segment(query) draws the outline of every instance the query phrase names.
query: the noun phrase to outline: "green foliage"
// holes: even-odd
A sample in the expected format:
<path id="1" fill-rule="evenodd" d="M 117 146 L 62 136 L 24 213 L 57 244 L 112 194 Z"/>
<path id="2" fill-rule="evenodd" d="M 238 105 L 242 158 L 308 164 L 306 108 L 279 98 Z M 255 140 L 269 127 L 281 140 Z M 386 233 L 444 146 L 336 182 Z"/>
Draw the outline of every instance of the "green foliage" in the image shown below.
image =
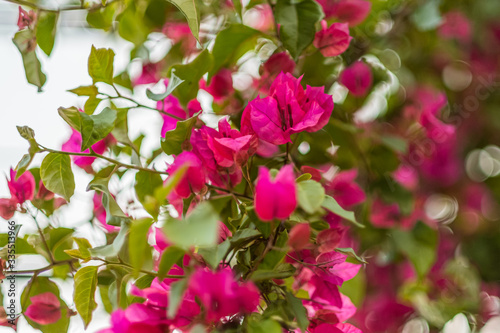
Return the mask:
<path id="1" fill-rule="evenodd" d="M 38 87 L 38 91 L 41 92 L 41 87 L 45 84 L 46 80 L 46 75 L 42 71 L 40 62 L 36 54 L 36 47 L 35 36 L 31 30 L 21 30 L 14 35 L 13 41 L 16 46 L 20 52 L 22 57 L 25 74 L 28 82 Z"/>
<path id="2" fill-rule="evenodd" d="M 147 237 L 149 229 L 153 222 L 151 219 L 144 219 L 134 220 L 131 224 L 130 229 L 130 233 L 128 245 L 129 249 L 129 255 L 130 261 L 132 265 L 135 269 L 136 276 L 142 268 L 144 264 L 151 261 L 151 249 L 147 241 L 148 237 Z"/>
<path id="3" fill-rule="evenodd" d="M 60 195 L 69 201 L 75 190 L 75 185 L 74 176 L 71 167 L 71 161 L 69 156 L 61 153 L 49 153 L 43 160 L 41 165 L 40 172 L 41 178 L 45 187 L 49 190 Z"/>
<path id="4" fill-rule="evenodd" d="M 211 246 L 217 244 L 218 230 L 218 216 L 209 203 L 204 202 L 197 205 L 189 215 L 183 220 L 179 220 L 171 218 L 167 221 L 163 227 L 163 231 L 169 240 L 173 243 L 183 248 L 188 248 L 191 246 Z"/>
<path id="5" fill-rule="evenodd" d="M 326 195 L 324 200 L 322 204 L 322 207 L 326 209 L 348 221 L 361 228 L 364 228 L 364 225 L 360 224 L 356 219 L 354 213 L 349 211 L 344 210 L 337 202 L 337 201 L 330 196 Z"/>
<path id="6" fill-rule="evenodd" d="M 200 17 L 199 11 L 197 7 L 196 0 L 167 0 L 176 6 L 182 13 L 185 17 L 187 21 L 193 35 L 197 39 L 199 39 Z"/>
<path id="7" fill-rule="evenodd" d="M 159 265 L 158 272 L 158 278 L 161 282 L 168 273 L 174 264 L 183 258 L 185 252 L 184 250 L 174 246 L 170 246 L 163 251 Z"/>
<path id="8" fill-rule="evenodd" d="M 113 50 L 101 48 L 97 49 L 93 46 L 92 46 L 90 55 L 88 59 L 88 74 L 92 77 L 94 85 L 97 82 L 102 82 L 110 84 L 113 84 L 113 63 L 115 54 L 114 54 Z"/>
<path id="9" fill-rule="evenodd" d="M 208 50 L 204 50 L 192 61 L 187 64 L 180 64 L 172 66 L 170 73 L 174 72 L 177 77 L 184 82 L 179 84 L 174 94 L 179 99 L 182 104 L 187 105 L 188 102 L 196 97 L 199 89 L 199 81 L 205 73 L 207 73 L 213 67 L 213 58 Z"/>
<path id="10" fill-rule="evenodd" d="M 183 297 L 188 285 L 188 279 L 182 279 L 171 284 L 170 291 L 168 298 L 168 305 L 167 314 L 168 318 L 174 318 L 182 301 Z"/>
<path id="11" fill-rule="evenodd" d="M 38 45 L 43 52 L 49 56 L 52 51 L 56 34 L 57 24 L 59 14 L 58 12 L 54 12 L 40 11 L 38 14 L 38 18 L 36 32 L 36 40 Z"/>
<path id="12" fill-rule="evenodd" d="M 171 94 L 180 84 L 184 82 L 185 81 L 181 79 L 175 75 L 175 69 L 173 69 L 170 74 L 170 76 L 168 84 L 165 92 L 164 93 L 156 94 L 152 92 L 149 88 L 146 91 L 146 93 L 147 97 L 155 101 L 159 101 L 163 100 Z"/>
<path id="13" fill-rule="evenodd" d="M 280 38 L 288 51 L 289 51 L 293 58 L 297 59 L 302 52 L 313 42 L 316 31 L 315 26 L 323 17 L 324 15 L 320 5 L 316 1 L 312 0 L 295 1 L 289 0 L 278 0 L 275 6 L 274 11 L 276 22 L 280 27 Z"/>
<path id="14" fill-rule="evenodd" d="M 308 180 L 297 183 L 297 192 L 298 200 L 300 207 L 310 214 L 315 213 L 322 205 L 325 198 L 325 191 L 322 185 L 315 181 L 311 180 Z"/>
<path id="15" fill-rule="evenodd" d="M 76 308 L 84 323 L 86 329 L 92 318 L 92 314 L 98 305 L 95 301 L 95 293 L 97 285 L 97 266 L 86 266 L 77 271 L 74 278 L 75 282 L 74 297 L 74 301 Z"/>
<path id="16" fill-rule="evenodd" d="M 187 140 L 188 142 L 191 135 L 192 130 L 196 123 L 198 118 L 198 114 L 188 119 L 181 121 L 177 121 L 175 129 L 165 132 L 165 138 L 161 138 L 161 145 L 162 149 L 165 153 L 169 155 L 173 155 L 180 154 L 183 150 L 183 145 Z"/>

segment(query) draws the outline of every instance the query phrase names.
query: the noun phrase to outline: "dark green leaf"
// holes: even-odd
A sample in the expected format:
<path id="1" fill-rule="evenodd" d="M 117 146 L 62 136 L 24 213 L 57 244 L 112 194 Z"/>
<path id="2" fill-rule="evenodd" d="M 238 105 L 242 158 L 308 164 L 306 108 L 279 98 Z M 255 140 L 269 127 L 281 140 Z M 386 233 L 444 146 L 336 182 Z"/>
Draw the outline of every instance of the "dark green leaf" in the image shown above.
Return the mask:
<path id="1" fill-rule="evenodd" d="M 155 190 L 160 187 L 162 187 L 163 183 L 161 176 L 157 173 L 150 172 L 144 171 L 140 171 L 136 174 L 135 181 L 135 186 L 134 186 L 136 194 L 139 200 L 143 205 L 146 210 L 150 214 L 154 217 L 158 217 L 159 203 L 155 196 Z"/>
<path id="2" fill-rule="evenodd" d="M 316 31 L 315 26 L 324 16 L 321 7 L 316 1 L 312 0 L 295 1 L 293 0 L 278 0 L 274 9 L 274 13 L 277 25 L 280 25 L 280 37 L 285 47 L 295 59 L 301 54 L 304 49 L 313 42 Z"/>
<path id="3" fill-rule="evenodd" d="M 80 131 L 82 135 L 82 143 L 81 150 L 83 151 L 89 148 L 94 144 L 99 141 L 105 138 L 111 131 L 113 129 L 117 114 L 116 110 L 107 107 L 98 114 L 89 116 L 85 113 L 80 112 L 81 122 L 81 127 Z"/>
<path id="4" fill-rule="evenodd" d="M 50 153 L 43 159 L 40 170 L 40 173 L 43 183 L 48 190 L 60 195 L 65 198 L 68 203 L 75 190 L 75 185 L 74 176 L 71 167 L 71 161 L 68 155 L 57 153 Z"/>
<path id="5" fill-rule="evenodd" d="M 161 258 L 158 269 L 158 278 L 161 282 L 168 273 L 174 264 L 180 260 L 184 255 L 185 251 L 177 247 L 173 246 L 170 246 L 162 252 Z"/>
<path id="6" fill-rule="evenodd" d="M 198 252 L 209 266 L 214 269 L 218 268 L 220 263 L 228 251 L 231 245 L 230 241 L 225 239 L 225 241 L 213 247 L 199 248 Z"/>
<path id="7" fill-rule="evenodd" d="M 296 269 L 291 264 L 283 263 L 278 265 L 275 269 L 259 269 L 251 275 L 251 280 L 256 282 L 261 281 L 273 279 L 284 279 L 289 277 L 294 274 Z"/>
<path id="8" fill-rule="evenodd" d="M 250 50 L 254 49 L 256 40 L 259 36 L 263 36 L 261 32 L 241 24 L 233 24 L 219 33 L 215 40 L 213 51 L 213 56 L 214 64 L 211 70 L 210 69 L 209 79 L 219 71 L 224 66 L 233 64 L 245 53 Z"/>
<path id="9" fill-rule="evenodd" d="M 196 97 L 199 89 L 199 82 L 203 75 L 211 69 L 213 61 L 213 57 L 208 50 L 204 50 L 191 62 L 187 64 L 180 64 L 172 66 L 171 72 L 175 70 L 175 75 L 183 81 L 173 93 L 178 97 L 182 104 L 187 105 L 188 102 Z"/>
<path id="10" fill-rule="evenodd" d="M 303 305 L 301 300 L 300 300 L 291 294 L 292 293 L 287 292 L 285 297 L 297 321 L 297 323 L 302 332 L 305 332 L 307 327 L 308 327 L 309 323 L 306 310 Z"/>
<path id="11" fill-rule="evenodd" d="M 95 301 L 95 293 L 97 285 L 97 266 L 86 266 L 77 271 L 74 278 L 75 283 L 74 298 L 74 302 L 77 310 L 83 320 L 85 329 L 92 319 L 92 314 L 98 305 Z"/>

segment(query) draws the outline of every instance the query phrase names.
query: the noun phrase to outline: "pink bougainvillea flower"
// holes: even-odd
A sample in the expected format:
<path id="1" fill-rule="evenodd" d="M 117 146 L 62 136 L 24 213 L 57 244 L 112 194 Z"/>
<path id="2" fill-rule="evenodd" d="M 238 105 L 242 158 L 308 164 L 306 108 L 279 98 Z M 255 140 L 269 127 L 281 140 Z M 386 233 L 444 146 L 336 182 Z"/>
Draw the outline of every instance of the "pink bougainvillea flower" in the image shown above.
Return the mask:
<path id="1" fill-rule="evenodd" d="M 322 29 L 316 33 L 313 45 L 321 52 L 324 57 L 332 57 L 337 56 L 345 52 L 349 46 L 350 42 L 352 38 L 349 33 L 349 27 L 347 23 L 334 23 L 329 27 L 327 26 L 327 22 L 323 20 L 321 23 Z"/>
<path id="2" fill-rule="evenodd" d="M 352 317 L 356 312 L 356 308 L 349 298 L 341 293 L 342 306 L 340 307 L 330 305 L 322 304 L 316 302 L 305 300 L 303 302 L 304 307 L 306 308 L 308 315 L 310 319 L 310 324 L 309 328 L 314 332 L 314 327 L 316 327 L 323 323 L 337 324 L 345 321 Z"/>
<path id="3" fill-rule="evenodd" d="M 443 21 L 438 29 L 438 33 L 442 38 L 447 39 L 455 39 L 459 41 L 466 42 L 470 41 L 472 32 L 471 24 L 469 20 L 462 12 L 458 11 L 450 11 L 443 15 Z"/>
<path id="4" fill-rule="evenodd" d="M 42 181 L 43 180 L 40 180 L 38 185 L 38 189 L 37 194 L 35 198 L 47 201 L 53 199 L 54 197 L 54 193 L 48 190 L 44 185 Z"/>
<path id="5" fill-rule="evenodd" d="M 418 184 L 418 172 L 412 166 L 405 164 L 400 164 L 400 165 L 396 171 L 394 171 L 393 176 L 396 181 L 406 188 L 411 190 L 415 190 L 417 188 Z"/>
<path id="6" fill-rule="evenodd" d="M 327 194 L 333 197 L 339 204 L 339 205 L 345 209 L 349 208 L 364 201 L 365 199 L 365 193 L 361 188 L 355 181 L 357 174 L 357 170 L 354 169 L 338 172 L 333 179 L 325 184 L 325 189 Z"/>
<path id="7" fill-rule="evenodd" d="M 362 331 L 354 326 L 350 324 L 346 323 L 341 323 L 333 325 L 333 324 L 324 323 L 319 325 L 312 331 L 310 332 L 315 333 L 362 333 Z"/>
<path id="8" fill-rule="evenodd" d="M 365 62 L 361 61 L 357 61 L 342 71 L 339 78 L 339 82 L 347 88 L 353 96 L 360 97 L 365 96 L 371 87 L 373 82 L 373 77 L 372 72 L 370 68 Z"/>
<path id="9" fill-rule="evenodd" d="M 280 52 L 272 55 L 266 60 L 260 70 L 260 79 L 255 79 L 253 84 L 254 88 L 258 90 L 261 94 L 265 96 L 269 93 L 269 89 L 272 83 L 275 79 L 281 72 L 286 73 L 293 73 L 296 65 L 287 52 Z"/>
<path id="10" fill-rule="evenodd" d="M 81 152 L 82 137 L 80 133 L 72 128 L 72 133 L 69 139 L 62 145 L 61 150 L 68 152 Z M 96 158 L 91 156 L 71 156 L 72 159 L 75 165 L 77 165 L 88 173 L 93 173 L 92 165 Z M 115 145 L 116 140 L 111 133 L 105 138 L 95 143 L 92 147 L 93 151 L 98 154 L 103 154 L 107 150 L 109 146 Z M 88 153 L 91 151 L 88 149 L 82 152 Z"/>
<path id="11" fill-rule="evenodd" d="M 286 165 L 281 169 L 273 180 L 268 169 L 264 167 L 259 167 L 259 175 L 256 182 L 255 191 L 255 209 L 258 217 L 264 221 L 270 221 L 274 219 L 285 219 L 289 217 L 295 209 L 297 205 L 297 192 L 292 165 Z"/>
<path id="12" fill-rule="evenodd" d="M 359 24 L 365 20 L 369 14 L 371 9 L 371 2 L 364 0 L 341 0 L 335 2 L 331 7 L 331 15 L 341 21 L 349 24 L 349 26 L 355 26 Z"/>
<path id="13" fill-rule="evenodd" d="M 255 285 L 251 282 L 247 282 L 239 283 L 235 281 L 231 269 L 226 269 L 216 272 L 209 271 L 199 267 L 193 274 L 189 281 L 189 291 L 199 299 L 207 312 L 207 320 L 212 322 L 217 321 L 225 317 L 237 314 L 246 314 L 255 311 L 259 303 L 260 295 L 259 291 Z"/>
<path id="14" fill-rule="evenodd" d="M 309 85 L 305 91 L 300 84 L 300 79 L 295 78 L 289 73 L 280 73 L 271 86 L 269 96 L 263 99 L 257 98 L 250 102 L 243 112 L 241 123 L 241 129 L 243 134 L 254 134 L 260 139 L 276 145 L 278 145 L 290 142 L 290 135 L 304 131 L 309 132 L 314 132 L 319 130 L 327 124 L 334 107 L 332 97 L 323 92 L 324 87 L 311 87 Z"/>
<path id="15" fill-rule="evenodd" d="M 311 229 L 309 223 L 299 223 L 293 227 L 290 231 L 289 235 L 288 244 L 294 251 L 299 251 L 307 247 L 310 243 Z"/>
<path id="16" fill-rule="evenodd" d="M 193 152 L 185 151 L 176 156 L 174 162 L 168 167 L 167 172 L 171 174 L 180 169 L 181 167 L 186 166 L 187 168 L 184 174 L 174 190 L 181 198 L 188 198 L 193 193 L 199 193 L 205 186 L 205 171 L 201 160 Z"/>
<path id="17" fill-rule="evenodd" d="M 20 5 L 19 8 L 19 15 L 17 24 L 20 31 L 26 28 L 30 28 L 36 19 L 36 13 L 32 10 L 28 11 L 30 12 L 24 10 Z"/>
<path id="18" fill-rule="evenodd" d="M 35 180 L 31 172 L 26 172 L 21 175 L 17 180 L 16 177 L 17 172 L 11 168 L 10 171 L 10 180 L 8 180 L 8 187 L 10 191 L 12 197 L 16 198 L 18 203 L 23 203 L 28 200 L 32 200 L 33 199 L 36 186 Z"/>
<path id="19" fill-rule="evenodd" d="M 10 180 L 7 178 L 7 182 L 11 197 L 9 198 L 0 198 L 0 216 L 5 219 L 11 219 L 15 212 L 19 208 L 18 206 L 22 204 L 26 201 L 33 199 L 36 186 L 35 180 L 31 172 L 28 171 L 24 172 L 16 181 L 16 171 L 11 168 L 10 171 Z"/>
<path id="20" fill-rule="evenodd" d="M 208 86 L 204 80 L 201 81 L 200 88 L 205 90 L 213 96 L 215 102 L 219 102 L 229 96 L 234 92 L 232 76 L 232 72 L 226 68 L 222 68 L 212 77 Z"/>
<path id="21" fill-rule="evenodd" d="M 174 44 L 181 43 L 182 48 L 185 53 L 189 54 L 196 51 L 196 40 L 191 32 L 188 24 L 184 22 L 175 22 L 168 20 L 164 26 L 163 25 L 162 31 Z"/>
<path id="22" fill-rule="evenodd" d="M 45 325 L 57 322 L 61 317 L 60 301 L 57 296 L 50 292 L 47 292 L 31 297 L 30 298 L 31 303 L 26 310 L 24 314 L 30 319 L 39 324 Z"/>
<path id="23" fill-rule="evenodd" d="M 160 73 L 160 67 L 161 69 L 160 63 L 151 63 L 147 62 L 149 63 L 143 64 L 141 74 L 136 78 L 132 81 L 133 86 L 141 85 L 146 84 L 157 83 L 160 79 L 161 78 Z"/>
<path id="24" fill-rule="evenodd" d="M 338 228 L 329 228 L 331 229 L 322 230 L 317 236 L 316 241 L 318 246 L 318 250 L 320 253 L 334 251 L 338 246 L 344 235 L 344 231 Z"/>

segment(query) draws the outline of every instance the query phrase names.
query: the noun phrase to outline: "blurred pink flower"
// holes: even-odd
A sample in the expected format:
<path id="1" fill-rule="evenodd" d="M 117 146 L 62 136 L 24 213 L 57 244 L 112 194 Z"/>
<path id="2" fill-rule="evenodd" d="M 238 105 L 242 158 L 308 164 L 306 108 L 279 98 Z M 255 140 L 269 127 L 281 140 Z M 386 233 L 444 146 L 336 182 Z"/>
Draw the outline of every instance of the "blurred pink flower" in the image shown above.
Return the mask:
<path id="1" fill-rule="evenodd" d="M 356 169 L 341 171 L 335 175 L 333 179 L 325 184 L 325 189 L 327 194 L 333 197 L 339 204 L 342 208 L 347 209 L 351 207 L 364 201 L 365 199 L 365 194 L 359 185 L 355 181 L 358 173 Z"/>
<path id="2" fill-rule="evenodd" d="M 107 224 L 107 217 L 105 208 L 102 203 L 102 193 L 96 192 L 95 191 L 93 198 L 93 212 L 95 217 L 99 223 L 99 224 L 105 231 L 109 233 L 116 232 L 120 230 L 120 227 Z"/>
<path id="3" fill-rule="evenodd" d="M 350 42 L 352 38 L 349 33 L 349 28 L 348 24 L 344 23 L 334 23 L 329 27 L 327 27 L 327 23 L 324 19 L 321 23 L 321 30 L 316 33 L 313 45 L 321 52 L 323 56 L 328 57 L 332 57 L 337 56 L 345 52 L 349 46 Z"/>
<path id="4" fill-rule="evenodd" d="M 471 38 L 472 34 L 472 29 L 471 24 L 469 20 L 462 12 L 458 11 L 450 11 L 443 15 L 443 21 L 438 29 L 438 33 L 442 38 L 447 39 L 456 39 L 463 42 L 469 42 Z"/>
<path id="5" fill-rule="evenodd" d="M 299 251 L 305 248 L 310 244 L 311 230 L 309 223 L 299 223 L 292 227 L 290 231 L 288 241 L 288 245 L 295 251 Z"/>
<path id="6" fill-rule="evenodd" d="M 149 63 L 143 64 L 141 74 L 132 81 L 132 85 L 134 86 L 146 84 L 157 83 L 160 79 L 160 67 L 161 69 L 160 63 L 151 63 L 147 62 Z"/>
<path id="7" fill-rule="evenodd" d="M 215 102 L 219 102 L 223 100 L 229 96 L 234 92 L 232 76 L 232 72 L 226 68 L 222 68 L 212 77 L 209 85 L 207 87 L 205 80 L 202 79 L 200 83 L 200 89 L 203 89 L 210 93 L 213 97 Z"/>
<path id="8" fill-rule="evenodd" d="M 323 8 L 325 15 L 325 19 L 328 19 L 334 17 L 342 22 L 346 22 L 351 26 L 355 26 L 359 24 L 366 19 L 371 9 L 371 2 L 364 0 L 316 0 Z"/>
<path id="9" fill-rule="evenodd" d="M 207 321 L 212 322 L 217 321 L 225 317 L 237 314 L 247 314 L 255 311 L 259 303 L 260 295 L 259 291 L 255 285 L 251 282 L 247 282 L 239 283 L 234 280 L 233 273 L 229 268 L 216 272 L 212 272 L 202 268 L 197 268 L 190 278 L 189 283 L 189 290 L 193 295 L 199 299 L 207 312 Z"/>
<path id="10" fill-rule="evenodd" d="M 259 175 L 256 181 L 255 192 L 255 210 L 259 218 L 264 221 L 270 221 L 274 219 L 285 219 L 289 217 L 295 209 L 297 205 L 297 199 L 295 179 L 292 166 L 290 165 L 284 165 L 273 180 L 267 167 L 259 167 Z"/>
<path id="11" fill-rule="evenodd" d="M 371 87 L 373 82 L 373 77 L 371 69 L 365 62 L 361 61 L 356 61 L 348 67 L 342 71 L 339 78 L 339 82 L 347 88 L 353 96 L 360 97 L 365 96 Z"/>

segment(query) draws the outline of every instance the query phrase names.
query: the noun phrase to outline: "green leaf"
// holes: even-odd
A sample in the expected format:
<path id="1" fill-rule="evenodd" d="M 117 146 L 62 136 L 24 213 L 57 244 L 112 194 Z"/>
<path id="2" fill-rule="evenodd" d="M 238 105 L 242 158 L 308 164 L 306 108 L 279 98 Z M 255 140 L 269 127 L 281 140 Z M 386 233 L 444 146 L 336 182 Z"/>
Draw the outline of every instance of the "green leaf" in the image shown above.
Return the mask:
<path id="1" fill-rule="evenodd" d="M 224 66 L 236 63 L 236 61 L 248 51 L 255 48 L 255 42 L 258 37 L 263 35 L 261 32 L 241 24 L 233 24 L 219 33 L 216 37 L 212 53 L 213 53 L 214 64 L 209 74 L 209 79 L 219 71 Z"/>
<path id="2" fill-rule="evenodd" d="M 135 269 L 137 275 L 141 269 L 142 269 L 143 265 L 151 255 L 151 249 L 148 243 L 148 232 L 153 222 L 151 218 L 146 218 L 142 219 L 136 220 L 131 223 L 129 240 L 128 244 L 129 248 L 129 255 L 131 264 Z"/>
<path id="3" fill-rule="evenodd" d="M 212 207 L 208 202 L 202 202 L 194 208 L 192 212 L 182 221 L 174 219 L 168 219 L 163 227 L 164 233 L 171 242 L 184 248 L 188 248 L 192 246 L 211 246 L 217 244 L 218 234 L 218 216 Z"/>
<path id="4" fill-rule="evenodd" d="M 129 223 L 123 222 L 119 232 L 115 239 L 114 239 L 112 244 L 102 246 L 93 248 L 89 250 L 92 256 L 107 257 L 112 257 L 117 255 L 120 251 L 125 243 L 126 240 L 129 233 L 130 228 Z"/>
<path id="5" fill-rule="evenodd" d="M 70 317 L 68 313 L 68 308 L 65 302 L 59 297 L 60 293 L 57 285 L 46 277 L 34 276 L 31 279 L 23 290 L 21 297 L 21 303 L 23 314 L 31 304 L 31 297 L 47 292 L 54 294 L 59 299 L 61 312 L 61 318 L 55 323 L 44 325 L 39 324 L 26 317 L 25 318 L 30 325 L 35 328 L 38 329 L 44 333 L 68 332 Z"/>
<path id="6" fill-rule="evenodd" d="M 248 333 L 281 333 L 282 329 L 279 323 L 271 319 L 266 319 L 264 320 L 254 321 L 250 321 L 247 326 Z"/>
<path id="7" fill-rule="evenodd" d="M 81 118 L 80 114 L 81 112 L 75 107 L 65 108 L 61 107 L 57 109 L 59 114 L 74 130 L 80 131 L 81 125 Z"/>
<path id="8" fill-rule="evenodd" d="M 193 61 L 187 64 L 179 64 L 172 66 L 170 73 L 175 70 L 175 75 L 183 81 L 176 89 L 174 93 L 179 99 L 182 104 L 187 105 L 188 102 L 196 97 L 199 89 L 199 82 L 203 75 L 211 69 L 213 61 L 213 57 L 206 49 L 198 55 Z"/>
<path id="9" fill-rule="evenodd" d="M 57 23 L 59 15 L 59 12 L 50 11 L 39 11 L 37 20 L 36 35 L 37 44 L 47 56 L 50 56 L 53 48 L 56 33 Z"/>
<path id="10" fill-rule="evenodd" d="M 297 188 L 298 202 L 301 208 L 305 210 L 307 213 L 312 214 L 316 212 L 321 206 L 325 198 L 325 191 L 322 185 L 315 181 L 311 180 L 308 180 L 297 183 Z"/>
<path id="11" fill-rule="evenodd" d="M 92 248 L 92 247 L 87 239 L 83 238 L 78 238 L 74 237 L 73 240 L 77 243 L 78 249 L 76 249 L 64 250 L 64 252 L 72 257 L 80 259 L 86 261 L 90 260 L 91 256 L 89 249 Z"/>
<path id="12" fill-rule="evenodd" d="M 38 87 L 38 91 L 41 92 L 41 87 L 45 84 L 46 80 L 46 76 L 42 71 L 40 62 L 37 57 L 35 50 L 36 50 L 35 44 L 36 42 L 32 30 L 26 29 L 16 33 L 13 39 L 14 43 L 20 52 L 22 57 L 26 77 L 28 82 Z"/>
<path id="13" fill-rule="evenodd" d="M 35 135 L 35 134 L 34 130 L 27 126 L 16 126 L 17 129 L 22 138 L 23 138 L 28 141 L 34 139 Z"/>
<path id="14" fill-rule="evenodd" d="M 357 226 L 361 228 L 364 228 L 365 226 L 361 224 L 357 221 L 353 212 L 344 210 L 337 202 L 337 201 L 330 196 L 326 195 L 324 200 L 322 204 L 322 207 L 330 211 L 335 214 L 336 214 Z"/>
<path id="15" fill-rule="evenodd" d="M 296 180 L 297 183 L 309 180 L 312 178 L 312 175 L 308 173 L 303 173 L 305 174 L 300 175 Z"/>
<path id="16" fill-rule="evenodd" d="M 175 129 L 165 132 L 165 138 L 161 138 L 161 145 L 162 149 L 166 154 L 170 155 L 175 154 L 173 155 L 180 154 L 183 150 L 182 145 L 185 141 L 189 140 L 194 126 L 196 123 L 198 117 L 198 113 L 196 115 L 186 120 L 182 121 L 177 121 Z"/>
<path id="17" fill-rule="evenodd" d="M 277 24 L 280 25 L 280 37 L 285 47 L 290 53 L 294 59 L 297 59 L 304 49 L 312 43 L 316 32 L 315 25 L 322 19 L 324 15 L 320 5 L 316 1 L 312 0 L 295 1 L 293 0 L 278 0 L 274 9 L 274 14 Z"/>
<path id="18" fill-rule="evenodd" d="M 119 22 L 118 29 L 119 35 L 126 40 L 131 42 L 137 46 L 142 45 L 147 39 L 149 32 L 149 30 L 145 24 L 144 19 L 143 13 L 136 8 L 137 6 L 133 0 L 122 13 L 118 17 Z"/>
<path id="19" fill-rule="evenodd" d="M 95 301 L 95 293 L 97 285 L 97 266 L 86 266 L 77 271 L 74 278 L 75 283 L 74 298 L 74 302 L 77 310 L 83 320 L 85 330 L 92 319 L 92 314 L 98 305 Z"/>
<path id="20" fill-rule="evenodd" d="M 185 81 L 181 79 L 175 75 L 175 70 L 174 68 L 171 72 L 169 80 L 168 85 L 165 92 L 164 93 L 156 94 L 152 92 L 149 88 L 146 90 L 146 94 L 148 98 L 153 100 L 155 101 L 159 101 L 163 100 L 171 94 L 180 84 L 184 82 Z"/>
<path id="21" fill-rule="evenodd" d="M 440 0 L 432 0 L 426 2 L 415 10 L 410 17 L 412 22 L 416 26 L 418 30 L 422 31 L 426 31 L 434 29 L 438 27 L 441 23 L 443 19 L 440 13 L 439 6 L 441 2 Z"/>
<path id="22" fill-rule="evenodd" d="M 111 131 L 113 129 L 117 114 L 116 110 L 106 107 L 99 114 L 90 116 L 85 113 L 79 112 L 81 119 L 82 118 L 80 131 L 82 135 L 82 141 L 81 152 L 89 148 L 94 144 L 99 141 L 105 138 Z"/>
<path id="23" fill-rule="evenodd" d="M 174 318 L 181 303 L 188 284 L 188 279 L 184 278 L 171 284 L 170 287 L 170 292 L 168 296 L 168 304 L 167 317 L 171 319 Z"/>
<path id="24" fill-rule="evenodd" d="M 356 259 L 359 263 L 367 264 L 367 261 L 361 257 L 357 255 L 353 249 L 351 248 L 336 248 L 335 251 L 345 254 L 351 257 Z"/>
<path id="25" fill-rule="evenodd" d="M 94 85 L 97 82 L 104 82 L 109 84 L 113 84 L 113 68 L 114 54 L 113 50 L 103 48 L 97 49 L 93 46 L 92 46 L 90 55 L 88 59 L 88 69 L 89 75 L 92 77 Z"/>
<path id="26" fill-rule="evenodd" d="M 255 282 L 273 279 L 284 279 L 294 275 L 296 269 L 291 264 L 285 263 L 281 263 L 273 269 L 259 269 L 251 275 L 250 279 Z"/>
<path id="27" fill-rule="evenodd" d="M 113 26 L 113 19 L 115 11 L 115 7 L 116 2 L 108 2 L 104 8 L 100 8 L 92 10 L 89 10 L 86 19 L 88 24 L 92 27 L 97 29 L 101 29 L 106 31 L 110 30 Z"/>
<path id="28" fill-rule="evenodd" d="M 160 204 L 155 196 L 155 189 L 162 187 L 163 183 L 161 176 L 157 173 L 150 172 L 142 170 L 136 173 L 135 180 L 135 186 L 134 186 L 137 197 L 144 207 L 148 213 L 154 217 L 158 217 L 159 208 Z"/>
<path id="29" fill-rule="evenodd" d="M 211 268 L 216 269 L 218 268 L 220 263 L 230 248 L 231 244 L 229 240 L 225 240 L 225 241 L 213 247 L 207 247 L 198 249 L 198 253 L 202 256 L 205 261 Z"/>
<path id="30" fill-rule="evenodd" d="M 199 40 L 200 15 L 196 5 L 196 0 L 167 0 L 176 6 L 183 14 L 185 16 L 192 33 L 195 38 Z"/>
<path id="31" fill-rule="evenodd" d="M 94 85 L 90 85 L 92 86 L 80 86 L 76 88 L 69 90 L 68 91 L 73 93 L 79 96 L 95 96 L 98 94 L 98 90 L 96 86 Z"/>
<path id="32" fill-rule="evenodd" d="M 74 176 L 71 167 L 71 161 L 68 155 L 57 153 L 49 153 L 43 160 L 41 165 L 40 172 L 41 178 L 43 183 L 48 190 L 60 195 L 69 202 L 72 195 L 73 195 L 75 188 Z"/>
<path id="33" fill-rule="evenodd" d="M 162 252 L 161 258 L 158 269 L 158 278 L 161 282 L 168 273 L 174 264 L 184 257 L 185 251 L 177 247 L 173 246 L 170 246 Z"/>
<path id="34" fill-rule="evenodd" d="M 417 273 L 420 278 L 425 277 L 427 273 L 434 263 L 436 259 L 436 248 L 438 240 L 437 232 L 422 222 L 419 221 L 411 231 L 406 231 L 394 229 L 391 232 L 394 241 L 398 249 L 409 258 L 414 266 Z"/>
<path id="35" fill-rule="evenodd" d="M 309 324 L 309 321 L 307 317 L 307 313 L 306 310 L 303 305 L 301 300 L 292 295 L 291 293 L 287 292 L 285 297 L 297 321 L 297 323 L 302 332 L 305 332 Z"/>
<path id="36" fill-rule="evenodd" d="M 108 189 L 108 185 L 110 178 L 115 170 L 113 165 L 108 167 L 98 172 L 93 180 L 89 183 L 87 187 L 87 191 L 94 190 L 102 193 L 102 202 L 107 214 L 106 215 L 106 222 L 111 225 L 119 225 L 123 222 L 128 222 L 130 219 L 121 209 L 111 194 Z"/>

